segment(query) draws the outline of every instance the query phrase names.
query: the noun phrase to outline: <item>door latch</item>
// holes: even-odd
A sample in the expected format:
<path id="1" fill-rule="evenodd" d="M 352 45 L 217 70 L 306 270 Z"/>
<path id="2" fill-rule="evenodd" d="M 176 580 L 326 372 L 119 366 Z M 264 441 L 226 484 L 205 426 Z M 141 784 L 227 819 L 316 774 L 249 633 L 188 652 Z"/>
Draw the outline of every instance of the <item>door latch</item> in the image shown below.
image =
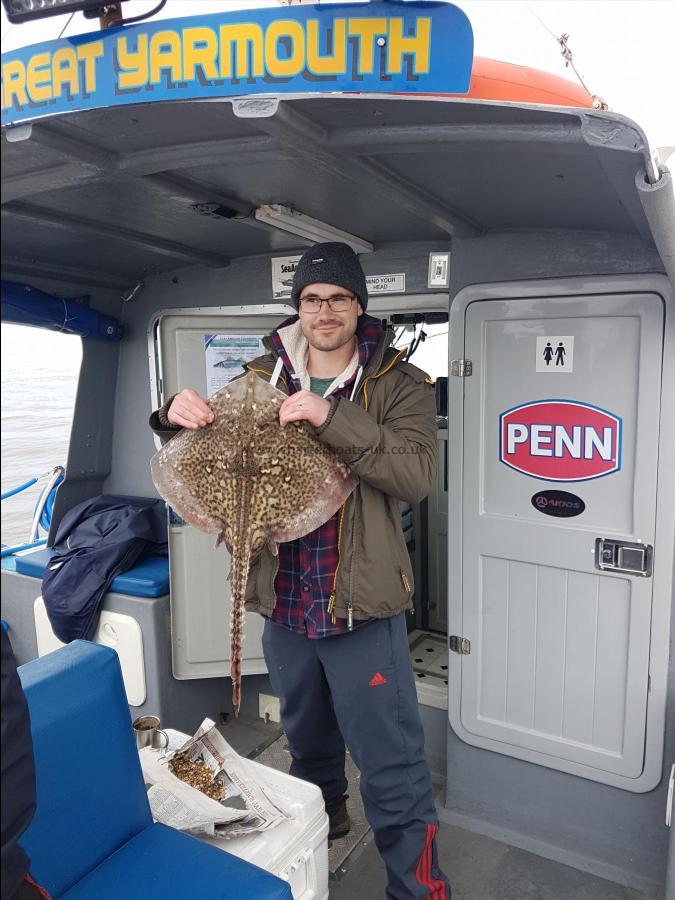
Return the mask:
<path id="1" fill-rule="evenodd" d="M 603 538 L 597 538 L 595 542 L 595 567 L 601 570 L 607 570 L 648 577 L 652 575 L 653 546 L 649 545 Z"/>

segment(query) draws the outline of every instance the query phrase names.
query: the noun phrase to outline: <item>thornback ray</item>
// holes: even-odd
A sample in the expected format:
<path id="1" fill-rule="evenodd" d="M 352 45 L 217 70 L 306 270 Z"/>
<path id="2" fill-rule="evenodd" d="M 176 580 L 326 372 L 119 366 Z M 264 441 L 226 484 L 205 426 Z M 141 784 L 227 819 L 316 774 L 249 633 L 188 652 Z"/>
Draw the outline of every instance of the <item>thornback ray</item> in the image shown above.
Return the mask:
<path id="1" fill-rule="evenodd" d="M 241 664 L 245 613 L 244 598 L 249 569 L 266 544 L 277 554 L 277 544 L 305 536 L 328 521 L 342 506 L 357 483 L 357 478 L 335 453 L 315 438 L 310 425 L 295 422 L 282 427 L 279 421 L 279 408 L 287 396 L 253 373 L 248 373 L 215 392 L 207 402 L 215 418 L 211 424 L 197 430 L 183 429 L 151 459 L 151 476 L 160 495 L 187 522 L 202 531 L 219 535 L 215 545 L 224 542 L 231 556 L 230 582 L 231 590 L 231 672 L 235 713 L 240 712 Z"/>

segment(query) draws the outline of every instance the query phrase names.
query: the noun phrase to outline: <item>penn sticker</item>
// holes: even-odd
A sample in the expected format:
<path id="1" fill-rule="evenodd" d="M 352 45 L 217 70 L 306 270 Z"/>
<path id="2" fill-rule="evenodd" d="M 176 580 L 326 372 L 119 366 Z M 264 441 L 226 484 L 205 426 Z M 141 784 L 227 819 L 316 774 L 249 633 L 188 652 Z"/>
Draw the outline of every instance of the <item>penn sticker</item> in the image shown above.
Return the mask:
<path id="1" fill-rule="evenodd" d="M 622 420 L 616 414 L 583 402 L 568 400 L 544 400 L 526 403 L 510 409 L 500 415 L 499 460 L 507 466 L 530 477 L 557 482 L 571 482 L 591 480 L 611 474 L 621 469 Z"/>

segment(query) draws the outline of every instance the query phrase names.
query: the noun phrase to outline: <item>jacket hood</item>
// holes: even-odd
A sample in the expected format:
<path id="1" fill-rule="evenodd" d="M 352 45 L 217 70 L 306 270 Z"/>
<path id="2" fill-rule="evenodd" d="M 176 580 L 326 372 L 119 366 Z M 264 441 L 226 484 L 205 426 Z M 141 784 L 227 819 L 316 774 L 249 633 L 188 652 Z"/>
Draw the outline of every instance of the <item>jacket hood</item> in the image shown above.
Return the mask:
<path id="1" fill-rule="evenodd" d="M 271 332 L 265 343 L 282 361 L 294 391 L 302 389 L 309 389 L 309 376 L 306 371 L 308 343 L 302 332 L 298 315 L 293 315 L 285 320 Z M 376 350 L 380 347 L 384 331 L 380 320 L 364 313 L 359 317 L 356 331 L 357 347 L 354 356 L 346 368 L 329 387 L 326 396 L 333 392 L 336 388 L 350 384 L 357 376 L 357 372 L 363 371 L 375 354 Z"/>

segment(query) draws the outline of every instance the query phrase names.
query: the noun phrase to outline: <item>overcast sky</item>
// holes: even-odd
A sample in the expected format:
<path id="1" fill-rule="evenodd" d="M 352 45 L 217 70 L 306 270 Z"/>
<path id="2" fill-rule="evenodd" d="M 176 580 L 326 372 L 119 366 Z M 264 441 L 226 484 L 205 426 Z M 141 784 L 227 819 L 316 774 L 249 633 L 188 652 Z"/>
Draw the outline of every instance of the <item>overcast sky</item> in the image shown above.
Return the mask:
<path id="1" fill-rule="evenodd" d="M 565 67 L 558 44 L 547 28 L 555 35 L 568 34 L 575 63 L 591 92 L 602 96 L 614 110 L 633 118 L 645 131 L 653 148 L 675 146 L 675 55 L 672 50 L 675 31 L 675 0 L 524 0 L 518 3 L 507 0 L 457 0 L 456 4 L 466 12 L 472 24 L 477 55 L 528 65 L 574 79 L 574 74 Z M 21 25 L 10 25 L 2 9 L 2 52 L 27 44 L 56 38 L 65 26 L 65 35 L 95 30 L 96 22 L 76 13 L 70 21 L 67 15 Z M 170 0 L 158 17 L 166 18 L 256 7 L 280 7 L 278 0 Z M 128 17 L 151 10 L 158 0 L 128 0 L 122 5 Z"/>

